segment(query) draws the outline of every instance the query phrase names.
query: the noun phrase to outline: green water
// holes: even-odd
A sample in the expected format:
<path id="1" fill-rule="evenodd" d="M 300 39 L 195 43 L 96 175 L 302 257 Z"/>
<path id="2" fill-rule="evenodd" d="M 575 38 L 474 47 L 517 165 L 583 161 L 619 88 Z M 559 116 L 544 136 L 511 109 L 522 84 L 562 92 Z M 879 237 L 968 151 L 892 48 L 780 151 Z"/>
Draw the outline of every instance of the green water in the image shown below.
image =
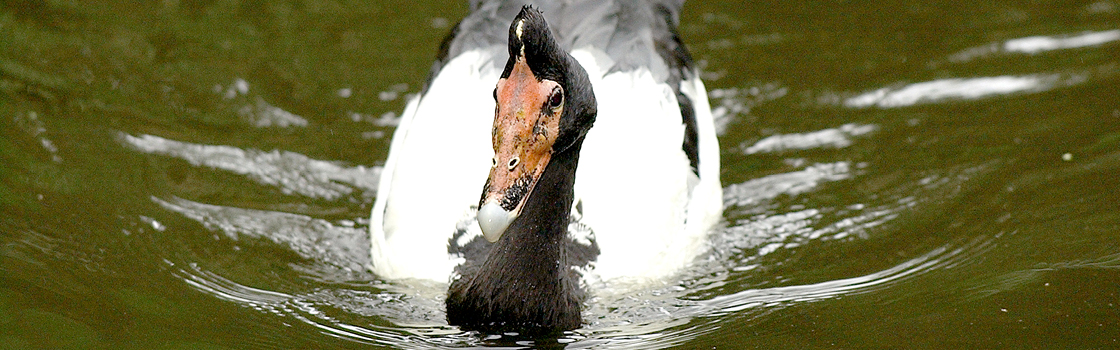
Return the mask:
<path id="1" fill-rule="evenodd" d="M 1034 2 L 689 2 L 681 18 L 681 34 L 703 69 L 720 129 L 727 222 L 711 235 L 712 253 L 663 286 L 588 302 L 585 328 L 553 340 L 464 334 L 444 323 L 438 289 L 388 283 L 365 271 L 369 211 L 392 131 L 408 95 L 420 91 L 441 38 L 466 11 L 466 4 L 395 2 L 119 1 L 0 1 L 0 349 L 430 348 L 497 345 L 590 348 L 1120 348 L 1120 2 Z"/>

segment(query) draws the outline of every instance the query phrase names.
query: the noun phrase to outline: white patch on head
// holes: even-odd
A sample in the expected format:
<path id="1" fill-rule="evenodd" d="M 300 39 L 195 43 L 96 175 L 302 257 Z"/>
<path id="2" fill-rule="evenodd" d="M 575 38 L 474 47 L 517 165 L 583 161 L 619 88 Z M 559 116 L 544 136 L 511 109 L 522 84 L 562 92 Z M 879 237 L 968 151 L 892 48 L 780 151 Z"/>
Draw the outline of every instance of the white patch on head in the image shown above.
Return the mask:
<path id="1" fill-rule="evenodd" d="M 519 40 L 522 40 L 520 48 L 520 56 L 523 57 L 525 56 L 525 46 L 524 42 L 522 38 L 524 19 L 518 21 L 517 26 L 515 30 L 515 34 Z"/>

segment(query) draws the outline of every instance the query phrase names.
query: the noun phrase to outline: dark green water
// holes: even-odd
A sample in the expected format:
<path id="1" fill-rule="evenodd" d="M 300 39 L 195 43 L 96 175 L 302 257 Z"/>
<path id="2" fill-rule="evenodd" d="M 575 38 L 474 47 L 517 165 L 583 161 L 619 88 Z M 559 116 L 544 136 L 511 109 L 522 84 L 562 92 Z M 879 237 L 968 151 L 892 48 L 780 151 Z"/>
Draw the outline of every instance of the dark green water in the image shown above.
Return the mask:
<path id="1" fill-rule="evenodd" d="M 721 130 L 726 223 L 711 238 L 712 253 L 663 286 L 588 303 L 587 327 L 557 340 L 484 339 L 444 325 L 439 289 L 390 284 L 365 271 L 368 215 L 394 123 L 409 94 L 420 90 L 441 37 L 466 12 L 466 4 L 358 3 L 320 1 L 268 2 L 226 0 L 106 1 L 0 1 L 0 349 L 178 349 L 431 347 L 552 345 L 579 348 L 1120 348 L 1120 29 L 1120 3 L 1113 1 L 1021 2 L 892 2 L 882 3 L 690 1 L 681 17 L 681 33 L 703 68 Z"/>

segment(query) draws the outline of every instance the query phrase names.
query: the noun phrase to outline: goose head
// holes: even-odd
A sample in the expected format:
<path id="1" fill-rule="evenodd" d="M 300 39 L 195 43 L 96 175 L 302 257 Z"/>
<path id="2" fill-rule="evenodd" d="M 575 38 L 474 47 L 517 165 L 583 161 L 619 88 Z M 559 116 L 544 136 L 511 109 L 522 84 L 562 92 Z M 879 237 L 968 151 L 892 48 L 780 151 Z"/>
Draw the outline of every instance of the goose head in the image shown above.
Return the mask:
<path id="1" fill-rule="evenodd" d="M 498 241 L 512 222 L 522 214 L 522 209 L 554 155 L 576 149 L 594 122 L 596 115 L 596 101 L 586 72 L 575 59 L 557 44 L 541 12 L 526 5 L 510 25 L 508 46 L 509 58 L 494 91 L 496 106 L 492 135 L 494 155 L 490 172 L 479 203 L 478 222 L 485 238 L 492 243 Z"/>

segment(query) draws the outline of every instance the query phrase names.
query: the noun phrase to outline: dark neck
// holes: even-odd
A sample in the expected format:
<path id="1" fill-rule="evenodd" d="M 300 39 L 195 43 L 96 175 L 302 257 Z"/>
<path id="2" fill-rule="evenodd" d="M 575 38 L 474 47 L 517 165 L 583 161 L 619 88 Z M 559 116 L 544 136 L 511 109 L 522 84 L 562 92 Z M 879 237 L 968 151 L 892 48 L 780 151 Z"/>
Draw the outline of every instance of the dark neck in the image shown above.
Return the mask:
<path id="1" fill-rule="evenodd" d="M 580 145 L 574 146 L 553 156 L 524 205 L 521 215 L 513 221 L 501 239 L 493 245 L 486 259 L 472 275 L 465 275 L 451 284 L 446 303 L 449 323 L 471 330 L 535 332 L 577 329 L 581 323 L 580 312 L 581 300 L 577 274 L 570 268 L 563 242 L 566 235 L 573 198 L 573 188 Z"/>

